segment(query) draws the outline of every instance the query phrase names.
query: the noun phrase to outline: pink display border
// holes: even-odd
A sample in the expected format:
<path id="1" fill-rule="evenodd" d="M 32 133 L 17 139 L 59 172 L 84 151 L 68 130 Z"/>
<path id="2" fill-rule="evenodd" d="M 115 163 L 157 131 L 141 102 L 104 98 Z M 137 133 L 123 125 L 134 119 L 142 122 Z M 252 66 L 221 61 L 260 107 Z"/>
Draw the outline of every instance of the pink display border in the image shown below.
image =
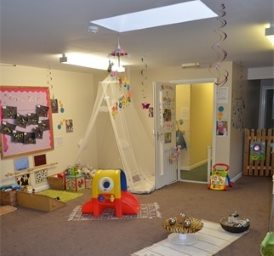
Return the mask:
<path id="1" fill-rule="evenodd" d="M 41 149 L 38 149 L 34 146 L 37 144 L 33 144 L 31 150 L 19 150 L 15 154 L 11 154 L 7 153 L 4 149 L 8 146 L 8 139 L 7 141 L 6 135 L 0 134 L 1 152 L 1 158 L 7 158 L 22 155 L 34 154 L 35 153 L 48 150 L 52 150 L 54 147 L 53 131 L 52 120 L 52 111 L 51 109 L 49 89 L 48 87 L 42 87 L 20 86 L 0 86 L 0 121 L 2 121 L 2 107 L 1 98 L 3 93 L 16 93 L 20 92 L 25 93 L 40 93 L 44 94 L 44 100 L 46 101 L 47 105 L 49 108 L 48 114 L 48 118 L 50 126 L 49 135 L 49 139 L 45 148 Z"/>

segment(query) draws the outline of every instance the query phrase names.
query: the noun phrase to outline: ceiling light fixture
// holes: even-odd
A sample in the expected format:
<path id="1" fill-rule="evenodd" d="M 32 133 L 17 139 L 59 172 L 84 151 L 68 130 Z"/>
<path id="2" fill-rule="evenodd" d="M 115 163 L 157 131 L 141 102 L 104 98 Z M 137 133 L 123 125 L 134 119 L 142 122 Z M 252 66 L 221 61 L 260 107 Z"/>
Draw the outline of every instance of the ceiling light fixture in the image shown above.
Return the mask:
<path id="1" fill-rule="evenodd" d="M 183 68 L 196 68 L 200 66 L 200 63 L 199 62 L 196 62 L 192 63 L 184 63 L 180 66 Z"/>
<path id="2" fill-rule="evenodd" d="M 97 33 L 98 31 L 98 26 L 92 25 L 91 24 L 88 28 L 88 31 L 93 33 Z"/>
<path id="3" fill-rule="evenodd" d="M 59 63 L 63 63 L 67 62 L 67 58 L 65 54 L 63 53 L 59 60 L 61 62 Z"/>
<path id="4" fill-rule="evenodd" d="M 266 28 L 265 31 L 265 36 L 269 39 L 273 46 L 274 44 L 274 25 L 272 24 L 273 25 L 268 25 L 270 26 Z"/>
<path id="5" fill-rule="evenodd" d="M 86 54 L 74 52 L 69 52 L 71 53 L 62 54 L 62 55 L 59 59 L 60 63 L 74 65 L 84 67 L 95 69 L 103 70 L 107 70 L 109 65 L 109 58 L 96 55 L 92 54 Z M 111 69 L 114 71 L 120 72 L 124 72 L 125 70 L 124 66 L 127 64 L 123 62 L 122 61 L 120 66 L 114 64 Z"/>
<path id="6" fill-rule="evenodd" d="M 124 32 L 149 28 L 191 21 L 198 20 L 215 17 L 219 16 L 215 13 L 202 2 L 199 0 L 195 0 L 156 8 L 149 9 L 142 11 L 131 13 L 121 15 L 92 21 L 89 22 L 106 28 L 115 31 L 120 32 Z"/>

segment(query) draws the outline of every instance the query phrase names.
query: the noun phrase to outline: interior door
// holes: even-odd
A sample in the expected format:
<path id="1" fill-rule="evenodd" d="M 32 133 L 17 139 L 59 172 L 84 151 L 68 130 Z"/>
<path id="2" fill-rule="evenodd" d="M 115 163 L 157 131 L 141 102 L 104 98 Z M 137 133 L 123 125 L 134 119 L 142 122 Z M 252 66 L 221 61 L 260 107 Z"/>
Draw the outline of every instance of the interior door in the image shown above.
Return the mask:
<path id="1" fill-rule="evenodd" d="M 154 124 L 155 146 L 155 169 L 156 167 L 155 176 L 155 184 L 156 190 L 164 186 L 172 183 L 177 181 L 177 171 L 176 146 L 176 86 L 170 83 L 162 82 L 158 82 L 154 84 L 154 109 L 155 113 Z"/>

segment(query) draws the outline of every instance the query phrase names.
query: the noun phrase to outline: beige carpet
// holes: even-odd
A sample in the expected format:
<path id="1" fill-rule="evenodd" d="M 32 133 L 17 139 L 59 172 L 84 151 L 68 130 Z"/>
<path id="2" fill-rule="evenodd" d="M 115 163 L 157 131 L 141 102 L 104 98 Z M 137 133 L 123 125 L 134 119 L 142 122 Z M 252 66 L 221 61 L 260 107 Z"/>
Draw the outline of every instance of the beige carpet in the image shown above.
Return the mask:
<path id="1" fill-rule="evenodd" d="M 215 191 L 207 189 L 207 184 L 196 184 L 184 182 L 178 182 L 155 191 L 151 194 L 137 195 L 140 204 L 155 202 L 159 203 L 162 218 L 142 219 L 94 221 L 68 221 L 68 217 L 75 207 L 83 204 L 90 199 L 90 191 L 86 189 L 83 196 L 70 201 L 63 208 L 47 213 L 19 207 L 17 211 L 0 217 L 1 228 L 0 229 L 1 237 L 0 256 L 50 256 L 54 255 L 63 256 L 128 256 L 167 238 L 169 233 L 162 227 L 163 219 L 175 216 L 182 212 L 200 219 L 204 219 L 217 223 L 223 216 L 227 216 L 236 210 L 242 216 L 250 219 L 250 231 L 214 255 L 219 256 L 259 256 L 260 245 L 268 230 L 272 196 L 272 177 L 250 177 L 242 176 L 232 188 L 226 191 Z"/>
<path id="2" fill-rule="evenodd" d="M 220 224 L 203 220 L 204 225 L 203 229 L 196 233 L 190 240 L 178 239 L 177 234 L 172 234 L 168 236 L 168 238 L 134 253 L 133 252 L 132 256 L 190 256 L 204 256 L 213 255 L 227 246 L 248 232 L 237 234 L 230 233 L 223 230 Z"/>
<path id="3" fill-rule="evenodd" d="M 2 216 L 2 215 L 10 213 L 16 210 L 17 210 L 17 208 L 9 205 L 5 205 L 7 206 L 0 206 L 0 216 Z"/>

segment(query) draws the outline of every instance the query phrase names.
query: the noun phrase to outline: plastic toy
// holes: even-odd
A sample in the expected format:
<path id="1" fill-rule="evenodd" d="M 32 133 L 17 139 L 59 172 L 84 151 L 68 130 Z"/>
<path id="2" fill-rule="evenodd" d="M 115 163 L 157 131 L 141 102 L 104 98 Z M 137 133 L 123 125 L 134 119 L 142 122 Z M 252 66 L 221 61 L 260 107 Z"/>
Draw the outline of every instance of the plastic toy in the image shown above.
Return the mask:
<path id="1" fill-rule="evenodd" d="M 120 170 L 97 170 L 94 176 L 92 183 L 92 198 L 82 206 L 82 214 L 93 214 L 93 216 L 97 217 L 101 215 L 105 209 L 110 208 L 115 208 L 115 217 L 122 217 L 122 215 L 131 214 L 137 214 L 140 209 L 140 205 L 137 199 L 134 195 L 127 191 L 127 186 L 126 177 L 124 171 Z"/>
<path id="2" fill-rule="evenodd" d="M 227 186 L 232 187 L 233 185 L 233 184 L 230 180 L 230 178 L 228 174 L 229 167 L 227 164 L 221 163 L 217 163 L 213 165 L 212 170 L 210 175 L 210 179 L 209 183 L 208 188 L 214 190 L 227 190 Z"/>
<path id="3" fill-rule="evenodd" d="M 261 243 L 260 248 L 260 252 L 262 256 L 270 256 L 274 255 L 274 233 L 272 232 L 268 232 L 265 237 Z"/>

